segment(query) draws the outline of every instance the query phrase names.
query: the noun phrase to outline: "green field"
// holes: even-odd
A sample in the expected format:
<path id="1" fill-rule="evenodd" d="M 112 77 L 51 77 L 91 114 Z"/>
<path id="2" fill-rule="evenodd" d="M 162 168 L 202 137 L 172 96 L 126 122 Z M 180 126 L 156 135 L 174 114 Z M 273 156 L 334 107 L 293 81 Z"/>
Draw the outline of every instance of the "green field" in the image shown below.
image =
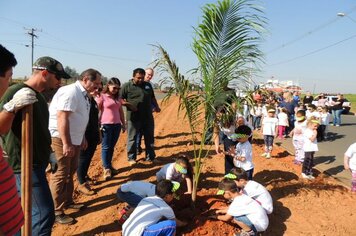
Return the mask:
<path id="1" fill-rule="evenodd" d="M 350 101 L 351 103 L 351 112 L 356 113 L 356 94 L 344 94 L 344 97 Z"/>

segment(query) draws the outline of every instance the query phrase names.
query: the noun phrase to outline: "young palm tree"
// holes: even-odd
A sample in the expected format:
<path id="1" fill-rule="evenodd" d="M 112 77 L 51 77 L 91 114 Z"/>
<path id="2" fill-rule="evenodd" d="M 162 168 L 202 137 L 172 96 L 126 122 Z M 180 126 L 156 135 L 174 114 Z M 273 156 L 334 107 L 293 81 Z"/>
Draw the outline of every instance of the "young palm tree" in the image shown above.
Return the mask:
<path id="1" fill-rule="evenodd" d="M 172 61 L 167 53 L 162 46 L 156 45 L 159 56 L 156 62 L 156 66 L 163 77 L 161 83 L 171 85 L 165 99 L 169 99 L 172 94 L 178 94 L 180 101 L 179 111 L 185 111 L 185 116 L 188 120 L 190 125 L 193 143 L 195 164 L 194 171 L 192 200 L 195 202 L 202 165 L 202 159 L 208 155 L 208 152 L 204 151 L 205 142 L 197 142 L 197 128 L 201 133 L 201 139 L 204 140 L 208 129 L 212 127 L 217 107 L 214 106 L 217 97 L 224 93 L 228 84 L 233 81 L 240 86 L 245 86 L 251 74 L 251 69 L 249 65 L 262 61 L 262 54 L 258 48 L 258 44 L 261 40 L 261 34 L 264 28 L 265 22 L 260 8 L 251 1 L 247 0 L 223 0 L 213 4 L 208 4 L 203 7 L 203 20 L 195 30 L 196 35 L 193 40 L 192 48 L 197 57 L 199 62 L 199 66 L 192 70 L 202 86 L 202 92 L 191 91 L 191 85 L 190 80 L 185 78 L 179 71 L 178 66 Z M 226 104 L 225 108 L 231 116 L 235 115 L 236 110 L 232 109 L 231 104 Z M 200 124 L 204 124 L 202 130 Z"/>

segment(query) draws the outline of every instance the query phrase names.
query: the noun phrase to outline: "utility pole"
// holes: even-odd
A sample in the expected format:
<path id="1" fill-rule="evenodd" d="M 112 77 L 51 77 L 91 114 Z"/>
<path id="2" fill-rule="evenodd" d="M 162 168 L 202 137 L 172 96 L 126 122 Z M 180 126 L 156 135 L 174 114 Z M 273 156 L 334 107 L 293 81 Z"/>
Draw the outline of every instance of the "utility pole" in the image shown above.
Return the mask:
<path id="1" fill-rule="evenodd" d="M 26 33 L 31 36 L 31 74 L 32 72 L 32 68 L 34 61 L 34 40 L 35 36 L 37 39 L 38 37 L 35 33 L 35 31 L 42 31 L 34 28 L 30 28 L 32 29 L 25 28 L 26 30 L 30 30 Z M 28 46 L 30 45 L 25 45 Z"/>

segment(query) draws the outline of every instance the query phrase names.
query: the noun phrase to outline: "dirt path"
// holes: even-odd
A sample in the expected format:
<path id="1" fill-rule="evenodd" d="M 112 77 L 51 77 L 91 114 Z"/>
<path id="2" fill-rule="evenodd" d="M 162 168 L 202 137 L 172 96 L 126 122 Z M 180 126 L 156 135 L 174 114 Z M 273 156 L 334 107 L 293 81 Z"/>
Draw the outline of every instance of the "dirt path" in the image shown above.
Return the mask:
<path id="1" fill-rule="evenodd" d="M 270 216 L 270 225 L 264 235 L 355 235 L 356 229 L 356 197 L 350 194 L 348 190 L 340 186 L 336 181 L 320 174 L 314 182 L 299 180 L 300 167 L 292 165 L 292 157 L 280 147 L 276 147 L 274 151 L 275 158 L 268 160 L 261 158 L 262 148 L 262 140 L 256 140 L 253 145 L 254 151 L 255 174 L 254 179 L 264 185 L 269 189 L 274 200 L 274 211 Z M 53 231 L 53 235 L 118 235 L 121 229 L 117 222 L 118 210 L 122 208 L 123 204 L 117 202 L 115 195 L 117 189 L 121 184 L 131 180 L 138 180 L 155 181 L 155 174 L 162 165 L 172 161 L 172 157 L 182 154 L 187 154 L 191 156 L 190 134 L 188 124 L 182 120 L 183 115 L 177 116 L 178 100 L 174 99 L 168 104 L 162 105 L 162 112 L 155 115 L 155 138 L 156 153 L 160 164 L 155 166 L 143 163 L 144 153 L 139 157 L 140 162 L 132 168 L 127 164 L 126 145 L 126 134 L 121 134 L 119 141 L 115 149 L 113 166 L 119 169 L 121 173 L 109 181 L 103 182 L 99 147 L 93 159 L 89 174 L 93 178 L 99 180 L 94 188 L 98 193 L 92 196 L 75 195 L 76 200 L 86 204 L 87 208 L 79 212 L 67 212 L 77 219 L 77 223 L 69 226 L 55 225 Z M 207 220 L 205 216 L 199 214 L 218 204 L 223 204 L 221 199 L 215 195 L 217 183 L 221 179 L 223 171 L 223 157 L 213 154 L 205 160 L 196 215 L 177 213 L 177 215 L 188 218 L 190 223 L 186 228 L 179 231 L 179 235 L 232 235 L 233 229 L 231 225 L 221 222 Z"/>

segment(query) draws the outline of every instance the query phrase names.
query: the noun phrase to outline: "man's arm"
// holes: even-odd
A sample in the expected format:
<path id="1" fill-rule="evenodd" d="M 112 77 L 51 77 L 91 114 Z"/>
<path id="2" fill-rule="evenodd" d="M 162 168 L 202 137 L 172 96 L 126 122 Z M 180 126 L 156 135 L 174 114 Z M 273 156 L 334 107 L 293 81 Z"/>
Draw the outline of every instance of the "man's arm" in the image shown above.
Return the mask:
<path id="1" fill-rule="evenodd" d="M 70 135 L 69 120 L 69 116 L 71 113 L 71 111 L 57 111 L 57 117 L 58 131 L 63 144 L 63 155 L 66 156 L 70 157 L 74 155 L 74 147 L 71 141 Z"/>
<path id="2" fill-rule="evenodd" d="M 161 110 L 155 97 L 153 97 L 152 102 L 154 106 L 154 111 L 156 112 L 160 112 Z"/>
<path id="3" fill-rule="evenodd" d="M 5 134 L 11 129 L 12 123 L 15 117 L 15 113 L 8 112 L 4 110 L 3 109 L 0 113 L 0 133 L 1 135 Z"/>

